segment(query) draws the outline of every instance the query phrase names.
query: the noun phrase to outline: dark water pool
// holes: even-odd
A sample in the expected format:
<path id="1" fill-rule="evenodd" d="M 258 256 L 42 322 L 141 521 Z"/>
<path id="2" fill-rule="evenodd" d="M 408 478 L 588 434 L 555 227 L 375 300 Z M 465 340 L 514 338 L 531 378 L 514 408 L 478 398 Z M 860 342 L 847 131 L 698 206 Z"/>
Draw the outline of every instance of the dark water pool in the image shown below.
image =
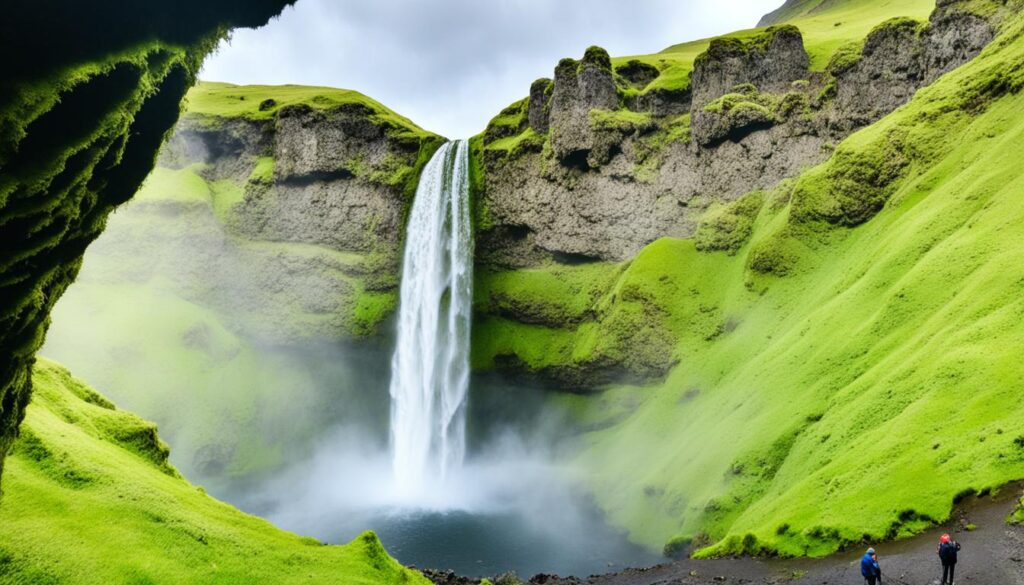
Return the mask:
<path id="1" fill-rule="evenodd" d="M 441 512 L 406 510 L 402 511 L 385 511 L 362 518 L 361 529 L 374 529 L 388 551 L 403 564 L 426 568 L 449 570 L 468 576 L 490 576 L 514 570 L 521 578 L 541 573 L 583 576 L 612 571 L 631 566 L 648 566 L 662 561 L 660 557 L 628 542 L 624 535 L 610 528 L 595 513 L 582 517 L 570 511 L 571 522 L 562 518 L 527 517 L 518 511 L 488 512 L 445 511 Z M 330 542 L 346 542 L 358 534 L 361 528 L 341 528 L 321 536 Z"/>

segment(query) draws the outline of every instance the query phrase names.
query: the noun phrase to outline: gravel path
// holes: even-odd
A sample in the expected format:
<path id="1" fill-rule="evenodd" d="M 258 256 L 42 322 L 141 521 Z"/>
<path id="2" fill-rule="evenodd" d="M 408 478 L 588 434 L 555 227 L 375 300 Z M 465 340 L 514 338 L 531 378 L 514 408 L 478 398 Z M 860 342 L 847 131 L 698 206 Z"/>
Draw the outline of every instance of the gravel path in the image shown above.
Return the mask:
<path id="1" fill-rule="evenodd" d="M 1024 527 L 1007 525 L 1005 521 L 1021 492 L 1021 484 L 1004 489 L 998 498 L 970 499 L 958 506 L 951 521 L 914 538 L 876 545 L 883 572 L 883 583 L 895 585 L 938 585 L 942 572 L 935 552 L 939 536 L 947 531 L 963 545 L 957 570 L 957 583 L 963 585 L 1024 585 Z M 859 559 L 863 551 L 857 550 L 820 559 L 765 559 L 735 558 L 699 561 L 686 559 L 644 569 L 630 569 L 620 572 L 583 578 L 536 575 L 527 582 L 531 585 L 774 585 L 790 583 L 814 585 L 859 585 L 864 582 L 859 573 Z M 438 585 L 470 585 L 478 582 L 447 573 L 429 572 L 428 576 Z M 969 523 L 978 527 L 970 531 L 965 528 Z"/>

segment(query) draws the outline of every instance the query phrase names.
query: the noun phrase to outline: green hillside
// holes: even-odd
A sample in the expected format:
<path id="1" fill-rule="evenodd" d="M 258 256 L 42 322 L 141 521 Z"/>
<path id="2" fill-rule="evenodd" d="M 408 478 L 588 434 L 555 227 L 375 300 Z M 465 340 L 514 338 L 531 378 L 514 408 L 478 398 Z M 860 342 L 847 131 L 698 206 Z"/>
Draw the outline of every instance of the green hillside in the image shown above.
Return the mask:
<path id="1" fill-rule="evenodd" d="M 849 0 L 841 2 L 830 2 L 819 10 L 810 10 L 823 2 L 805 2 L 794 8 L 793 14 L 777 21 L 797 26 L 803 35 L 806 49 L 811 58 L 811 70 L 823 70 L 836 50 L 845 44 L 862 41 L 875 26 L 887 20 L 898 17 L 908 17 L 925 21 L 935 7 L 935 0 Z M 662 75 L 668 74 L 672 77 L 688 82 L 688 74 L 692 69 L 694 60 L 707 49 L 712 39 L 704 39 L 671 46 L 658 53 L 613 59 L 613 65 L 619 65 L 635 58 L 663 69 Z M 755 28 L 728 34 L 718 38 L 749 38 L 764 29 Z"/>
<path id="2" fill-rule="evenodd" d="M 3 504 L 0 511 L 0 583 L 32 585 L 115 583 L 324 583 L 373 585 L 428 582 L 419 574 L 403 568 L 387 555 L 374 533 L 366 533 L 345 546 L 330 546 L 280 530 L 265 521 L 243 513 L 206 495 L 201 489 L 186 482 L 167 462 L 167 447 L 160 441 L 152 424 L 119 409 L 54 363 L 42 359 L 35 368 L 33 401 L 5 470 Z"/>
<path id="3" fill-rule="evenodd" d="M 496 354 L 517 355 L 529 366 L 587 364 L 603 351 L 668 352 L 679 363 L 663 383 L 647 387 L 616 386 L 599 395 L 566 397 L 589 432 L 579 466 L 591 479 L 599 505 L 639 543 L 678 549 L 692 540 L 705 554 L 764 553 L 821 555 L 862 540 L 906 536 L 949 516 L 954 500 L 966 493 L 987 491 L 1024 477 L 1024 391 L 1019 346 L 1024 330 L 1024 249 L 1014 235 L 1024 230 L 1024 117 L 1024 16 L 1013 16 L 983 55 L 918 93 L 911 103 L 841 143 L 828 162 L 767 193 L 756 193 L 710 211 L 694 240 L 659 239 L 628 263 L 483 274 L 479 304 L 495 307 L 511 296 L 532 315 L 575 315 L 566 321 L 534 319 L 535 325 L 492 317 L 480 324 L 475 364 L 486 367 Z"/>
<path id="4" fill-rule="evenodd" d="M 356 91 L 336 88 L 296 85 L 284 85 L 274 86 L 252 85 L 241 86 L 219 82 L 202 81 L 196 84 L 187 95 L 187 110 L 188 115 L 222 118 L 243 118 L 253 120 L 272 120 L 282 107 L 301 105 L 323 110 L 337 109 L 347 106 L 357 106 L 372 112 L 375 122 L 419 138 L 436 138 L 433 134 L 424 130 L 409 120 L 369 97 Z"/>

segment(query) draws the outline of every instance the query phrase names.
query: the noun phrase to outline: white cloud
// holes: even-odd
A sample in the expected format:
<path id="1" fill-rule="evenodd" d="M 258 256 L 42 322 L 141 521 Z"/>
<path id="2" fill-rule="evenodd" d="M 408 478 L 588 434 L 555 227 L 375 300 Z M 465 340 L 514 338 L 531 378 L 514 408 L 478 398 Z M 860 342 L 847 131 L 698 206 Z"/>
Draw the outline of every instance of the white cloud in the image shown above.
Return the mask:
<path id="1" fill-rule="evenodd" d="M 428 129 L 455 138 L 478 133 L 491 117 L 511 102 L 525 96 L 533 79 L 550 76 L 557 61 L 565 56 L 580 57 L 587 45 L 601 45 L 614 55 L 652 53 L 676 43 L 754 26 L 761 15 L 781 5 L 780 0 L 349 0 L 302 0 L 262 29 L 236 31 L 232 39 L 207 61 L 201 78 L 243 84 L 276 84 L 293 83 L 351 88 L 371 96 Z"/>

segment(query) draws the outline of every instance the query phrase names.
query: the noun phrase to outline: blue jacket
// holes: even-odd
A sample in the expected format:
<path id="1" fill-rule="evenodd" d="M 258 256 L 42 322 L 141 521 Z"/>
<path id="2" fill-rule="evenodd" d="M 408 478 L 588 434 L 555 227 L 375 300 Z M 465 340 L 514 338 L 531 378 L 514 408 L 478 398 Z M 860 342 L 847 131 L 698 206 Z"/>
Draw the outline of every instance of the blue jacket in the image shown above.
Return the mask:
<path id="1" fill-rule="evenodd" d="M 961 549 L 961 545 L 954 541 L 949 543 L 944 543 L 940 545 L 938 554 L 943 565 L 955 565 L 957 562 L 957 552 Z"/>
<path id="2" fill-rule="evenodd" d="M 881 577 L 881 572 L 879 564 L 872 557 L 872 555 L 866 553 L 861 560 L 861 572 L 863 577 Z"/>

